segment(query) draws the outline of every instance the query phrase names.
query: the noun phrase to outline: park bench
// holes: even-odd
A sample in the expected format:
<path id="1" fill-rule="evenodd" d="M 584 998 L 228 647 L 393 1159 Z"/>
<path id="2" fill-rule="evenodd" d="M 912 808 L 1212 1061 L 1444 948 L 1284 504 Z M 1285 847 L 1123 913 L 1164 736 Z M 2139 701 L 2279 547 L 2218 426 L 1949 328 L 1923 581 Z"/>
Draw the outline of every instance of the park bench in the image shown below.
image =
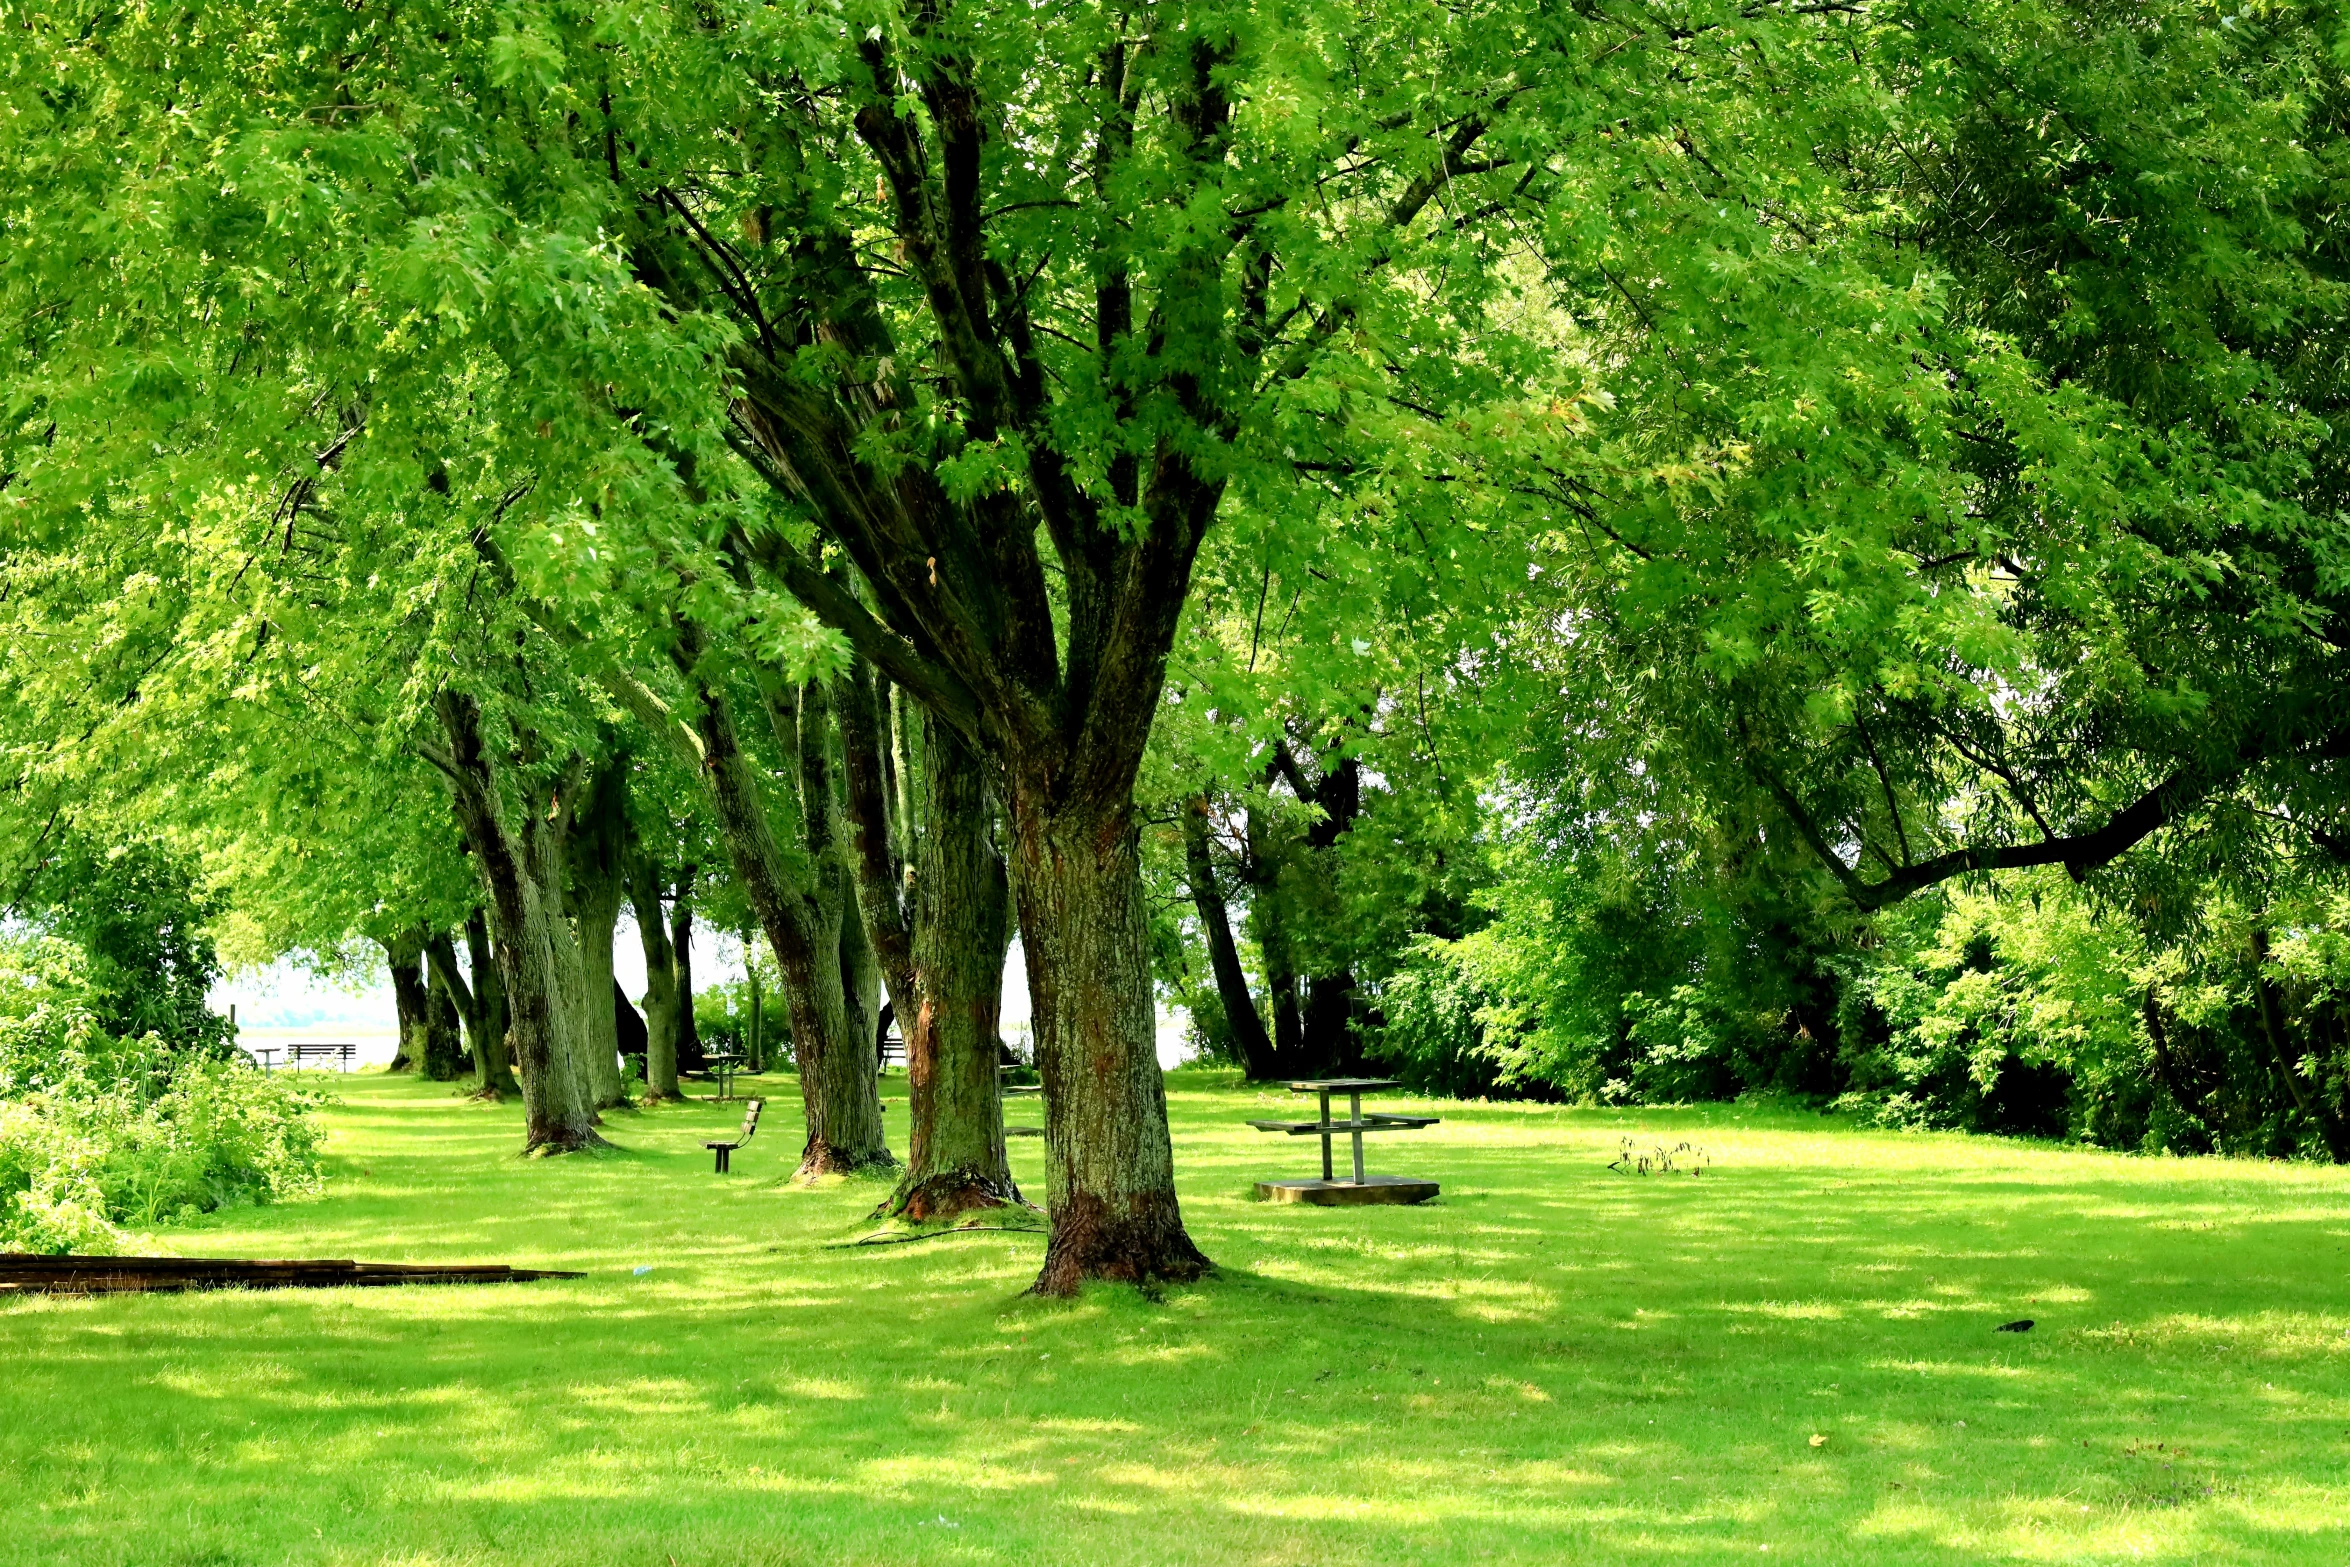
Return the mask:
<path id="1" fill-rule="evenodd" d="M 1415 1203 L 1438 1195 L 1436 1182 L 1404 1177 L 1365 1175 L 1362 1137 L 1365 1132 L 1420 1129 L 1438 1123 L 1440 1118 L 1363 1112 L 1360 1101 L 1364 1092 L 1399 1086 L 1393 1080 L 1346 1078 L 1293 1081 L 1286 1086 L 1294 1093 L 1317 1093 L 1321 1112 L 1318 1120 L 1253 1120 L 1248 1123 L 1256 1129 L 1295 1136 L 1320 1135 L 1323 1171 L 1319 1180 L 1260 1181 L 1256 1187 L 1259 1200 L 1304 1202 L 1322 1205 L 1361 1203 Z M 1333 1177 L 1332 1138 L 1343 1131 L 1352 1137 L 1352 1181 L 1340 1181 Z M 1334 1091 L 1348 1095 L 1349 1105 L 1345 1120 L 1333 1120 L 1330 1101 Z"/>
<path id="2" fill-rule="evenodd" d="M 764 1100 L 754 1099 L 749 1102 L 747 1111 L 737 1138 L 731 1141 L 708 1141 L 704 1146 L 715 1153 L 715 1173 L 730 1173 L 730 1153 L 750 1142 L 755 1136 Z"/>
<path id="3" fill-rule="evenodd" d="M 297 1042 L 288 1046 L 290 1069 L 299 1069 L 306 1060 L 336 1060 L 339 1064 L 338 1070 L 347 1070 L 357 1054 L 355 1044 L 347 1042 Z"/>

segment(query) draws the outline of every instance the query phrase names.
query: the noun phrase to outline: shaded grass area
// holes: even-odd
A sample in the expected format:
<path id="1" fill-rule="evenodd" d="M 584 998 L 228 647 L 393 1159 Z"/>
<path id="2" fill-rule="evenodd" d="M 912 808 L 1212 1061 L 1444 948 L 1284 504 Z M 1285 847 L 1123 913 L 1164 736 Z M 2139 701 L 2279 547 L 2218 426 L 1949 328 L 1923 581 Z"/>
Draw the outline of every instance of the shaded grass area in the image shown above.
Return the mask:
<path id="1" fill-rule="evenodd" d="M 1192 1071 L 1168 1079 L 1187 1218 L 1222 1275 L 1196 1288 L 1095 1291 L 1073 1305 L 1024 1300 L 1042 1238 L 992 1232 L 849 1250 L 885 1185 L 793 1186 L 797 1092 L 771 1080 L 768 1124 L 721 1179 L 698 1144 L 736 1124 L 740 1107 L 696 1102 L 612 1117 L 613 1158 L 520 1161 L 518 1112 L 458 1102 L 437 1084 L 345 1079 L 323 1199 L 226 1215 L 158 1237 L 182 1253 L 483 1261 L 588 1269 L 572 1283 L 25 1301 L 0 1307 L 0 1563 L 561 1563 L 2084 1562 L 2339 1563 L 2350 1559 L 2350 1175 L 2307 1167 L 2151 1159 L 1989 1141 L 1857 1133 L 1802 1113 L 1733 1107 L 1654 1113 L 1443 1104 L 1443 1126 L 1374 1140 L 1373 1170 L 1438 1177 L 1445 1195 L 1422 1209 L 1321 1209 L 1250 1201 L 1255 1178 L 1312 1173 L 1314 1146 L 1245 1129 L 1295 1102 Z M 1702 1179 L 1609 1173 L 1622 1137 L 1701 1144 L 1713 1161 Z M 1041 1197 L 1041 1143 L 1012 1145 L 1020 1179 Z"/>

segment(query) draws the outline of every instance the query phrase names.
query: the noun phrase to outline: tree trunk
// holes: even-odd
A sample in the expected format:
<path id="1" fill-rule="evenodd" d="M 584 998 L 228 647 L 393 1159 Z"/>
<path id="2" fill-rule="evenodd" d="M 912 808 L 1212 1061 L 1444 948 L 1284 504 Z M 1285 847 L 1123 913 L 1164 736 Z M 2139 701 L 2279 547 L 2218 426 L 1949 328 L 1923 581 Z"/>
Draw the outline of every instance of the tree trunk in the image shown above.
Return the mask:
<path id="1" fill-rule="evenodd" d="M 1266 1082 L 1278 1076 L 1274 1050 L 1248 985 L 1231 930 L 1228 908 L 1216 878 L 1209 843 L 1209 804 L 1205 794 L 1195 796 L 1183 807 L 1183 824 L 1187 873 L 1195 908 L 1209 949 L 1212 973 L 1235 1045 L 1240 1052 L 1247 1079 Z"/>
<path id="2" fill-rule="evenodd" d="M 1050 810 L 1042 783 L 1014 775 L 1014 887 L 1034 1009 L 1036 1050 L 1047 1110 L 1049 1244 L 1035 1292 L 1071 1295 L 1083 1280 L 1190 1280 L 1210 1266 L 1185 1231 L 1174 1186 L 1172 1153 L 1156 1039 L 1146 908 L 1132 805 Z"/>
<path id="3" fill-rule="evenodd" d="M 493 1100 L 519 1093 L 508 1059 L 502 985 L 498 978 L 478 909 L 468 920 L 468 941 L 472 951 L 473 977 L 470 983 L 458 969 L 453 941 L 444 933 L 437 933 L 427 942 L 426 953 L 436 985 L 451 994 L 462 1020 L 474 1070 L 476 1095 Z"/>
<path id="4" fill-rule="evenodd" d="M 980 760 L 951 728 L 934 719 L 927 722 L 920 780 L 925 828 L 917 841 L 912 950 L 913 1009 L 901 1017 L 908 1064 L 911 1131 L 909 1166 L 886 1209 L 917 1222 L 941 1220 L 975 1209 L 1023 1202 L 1008 1164 L 1002 1112 L 999 1056 L 1002 977 L 1011 924 L 1006 870 L 991 840 L 992 806 Z"/>
<path id="5" fill-rule="evenodd" d="M 1316 976 L 1307 981 L 1301 1031 L 1305 1056 L 1316 1075 L 1356 1075 L 1360 1069 L 1360 1046 L 1353 1026 L 1354 976 L 1343 969 L 1335 974 Z"/>
<path id="6" fill-rule="evenodd" d="M 771 831 L 754 769 L 743 752 L 725 695 L 690 666 L 707 783 L 727 850 L 779 964 L 808 1129 L 799 1174 L 805 1178 L 895 1165 L 886 1144 L 874 1078 L 863 1041 L 850 1037 L 847 1001 L 842 982 L 841 930 L 848 894 L 846 871 L 828 843 L 794 847 L 796 864 L 786 867 L 785 851 Z M 798 752 L 804 797 L 819 811 L 829 809 L 829 773 L 824 764 L 820 712 L 809 713 L 810 735 L 801 735 L 799 717 L 770 697 L 770 713 L 787 756 Z"/>
<path id="7" fill-rule="evenodd" d="M 510 1044 L 525 1107 L 525 1152 L 565 1152 L 606 1146 L 578 1059 L 581 1045 L 574 1032 L 581 1002 L 578 952 L 563 915 L 560 798 L 543 806 L 526 792 L 519 834 L 509 832 L 502 815 L 500 772 L 482 735 L 480 706 L 466 693 L 445 687 L 434 700 L 451 748 L 448 763 L 456 805 L 486 893 L 497 961 L 510 1013 Z"/>
<path id="8" fill-rule="evenodd" d="M 646 1030 L 646 1089 L 649 1101 L 675 1100 L 683 1096 L 678 1077 L 678 1017 L 675 957 L 661 903 L 659 870 L 648 856 L 638 855 L 632 866 L 630 897 L 645 959 L 648 986 L 642 1003 Z"/>
<path id="9" fill-rule="evenodd" d="M 980 760 L 951 728 L 932 719 L 918 770 L 889 716 L 890 692 L 874 687 L 861 660 L 835 688 L 842 743 L 848 847 L 867 944 L 906 1044 L 911 1128 L 909 1164 L 890 1200 L 876 1212 L 925 1221 L 1020 1200 L 1005 1154 L 999 1069 L 1001 981 L 1010 922 L 1008 886 L 991 834 L 993 806 Z M 902 826 L 918 809 L 904 790 L 909 769 L 919 774 L 923 831 L 909 834 Z M 909 901 L 901 854 L 910 837 L 918 863 Z M 872 1028 L 877 1059 L 884 1025 L 878 1015 Z"/>
<path id="10" fill-rule="evenodd" d="M 692 970 L 693 890 L 698 868 L 690 863 L 682 869 L 672 898 L 670 937 L 672 988 L 676 1006 L 674 1036 L 679 1071 L 703 1071 L 707 1054 L 697 1028 Z"/>
<path id="11" fill-rule="evenodd" d="M 863 921 L 855 915 L 853 893 L 842 922 L 841 961 L 848 1030 L 851 1037 L 861 1041 L 866 1070 L 878 1079 L 881 1066 L 880 1042 L 883 987 L 881 972 Z"/>
<path id="12" fill-rule="evenodd" d="M 616 924 L 625 892 L 628 758 L 619 754 L 597 769 L 567 844 L 572 892 L 570 901 L 581 957 L 581 1056 L 594 1104 L 600 1109 L 623 1105 L 626 1096 L 619 1066 L 619 1030 L 614 1004 L 613 951 Z"/>
<path id="13" fill-rule="evenodd" d="M 431 970 L 422 1063 L 423 1076 L 432 1081 L 446 1082 L 455 1080 L 464 1068 L 466 1058 L 461 1009 L 452 991 L 442 979 L 436 966 Z"/>
<path id="14" fill-rule="evenodd" d="M 415 1069 L 424 1058 L 430 998 L 423 968 L 424 936 L 421 927 L 403 930 L 383 943 L 395 1000 L 397 1038 L 395 1055 L 385 1070 L 395 1073 Z"/>
<path id="15" fill-rule="evenodd" d="M 742 936 L 749 1006 L 744 1056 L 751 1070 L 764 1070 L 765 1026 L 765 1003 L 763 983 L 757 968 L 752 935 L 747 929 Z"/>
<path id="16" fill-rule="evenodd" d="M 489 1071 L 481 1086 L 500 1095 L 519 1095 L 519 1084 L 513 1073 L 510 1036 L 512 1017 L 504 981 L 494 955 L 485 911 L 477 906 L 469 915 L 466 926 L 468 962 L 482 1016 Z"/>

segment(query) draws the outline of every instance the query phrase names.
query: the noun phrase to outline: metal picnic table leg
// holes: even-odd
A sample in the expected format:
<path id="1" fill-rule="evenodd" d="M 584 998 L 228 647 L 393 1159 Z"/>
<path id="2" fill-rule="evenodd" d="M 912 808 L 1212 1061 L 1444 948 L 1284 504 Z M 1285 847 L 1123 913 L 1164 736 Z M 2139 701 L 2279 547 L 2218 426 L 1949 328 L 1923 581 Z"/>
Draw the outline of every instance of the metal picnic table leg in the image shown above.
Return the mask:
<path id="1" fill-rule="evenodd" d="M 1333 1178 L 1332 1157 L 1332 1141 L 1330 1131 L 1324 1130 L 1321 1134 L 1322 1160 L 1322 1179 L 1327 1182 Z M 1330 1124 L 1330 1094 L 1327 1088 L 1321 1090 L 1319 1096 L 1320 1110 L 1319 1119 L 1325 1128 Z"/>
<path id="2" fill-rule="evenodd" d="M 1361 1186 L 1365 1180 L 1360 1104 L 1360 1091 L 1350 1093 L 1350 1122 L 1356 1123 L 1351 1135 L 1353 1162 L 1353 1180 L 1355 1185 Z"/>

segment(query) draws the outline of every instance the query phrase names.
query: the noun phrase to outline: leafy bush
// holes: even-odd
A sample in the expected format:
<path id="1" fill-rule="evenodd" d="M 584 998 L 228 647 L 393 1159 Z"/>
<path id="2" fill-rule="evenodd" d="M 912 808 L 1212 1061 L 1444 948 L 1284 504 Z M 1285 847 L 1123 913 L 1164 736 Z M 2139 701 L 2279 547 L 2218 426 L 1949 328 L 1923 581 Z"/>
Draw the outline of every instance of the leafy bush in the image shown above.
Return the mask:
<path id="1" fill-rule="evenodd" d="M 83 957 L 78 984 L 102 1028 L 120 1039 L 155 1033 L 177 1048 L 224 1056 L 230 1052 L 228 1023 L 210 1009 L 206 996 L 222 970 L 207 924 L 219 909 L 197 884 L 188 866 L 157 846 L 135 842 L 105 845 L 71 833 L 63 835 L 32 879 L 20 903 L 32 929 L 70 943 Z"/>
<path id="2" fill-rule="evenodd" d="M 1996 895 L 1966 888 L 1918 900 L 1881 921 L 1882 947 L 1866 955 L 1847 991 L 1843 1054 L 1851 1086 L 1838 1103 L 1880 1124 L 2133 1143 L 2143 1136 L 2149 1107 L 2150 1061 L 2140 1005 L 2149 960 L 2143 945 L 2119 922 L 2098 919 L 2088 899 L 2054 877 L 2041 875 Z"/>
<path id="3" fill-rule="evenodd" d="M 1460 944 L 1427 938 L 1416 946 L 1407 962 L 1375 987 L 1379 1021 L 1365 1045 L 1365 1063 L 1419 1093 L 1458 1098 L 1527 1097 L 1550 1100 L 1560 1097 L 1555 1084 L 1516 1071 L 1522 1056 L 1507 1043 L 1496 1049 L 1488 1040 L 1512 1026 L 1515 1015 L 1502 1008 L 1460 961 Z"/>
<path id="4" fill-rule="evenodd" d="M 311 1115 L 322 1097 L 287 1078 L 264 1075 L 243 1061 L 174 1050 L 158 1033 L 122 1040 L 102 1029 L 79 949 L 51 938 L 0 945 L 0 1248 L 55 1253 L 120 1246 L 124 1226 L 156 1224 L 242 1202 L 266 1202 L 316 1188 L 321 1135 Z"/>

